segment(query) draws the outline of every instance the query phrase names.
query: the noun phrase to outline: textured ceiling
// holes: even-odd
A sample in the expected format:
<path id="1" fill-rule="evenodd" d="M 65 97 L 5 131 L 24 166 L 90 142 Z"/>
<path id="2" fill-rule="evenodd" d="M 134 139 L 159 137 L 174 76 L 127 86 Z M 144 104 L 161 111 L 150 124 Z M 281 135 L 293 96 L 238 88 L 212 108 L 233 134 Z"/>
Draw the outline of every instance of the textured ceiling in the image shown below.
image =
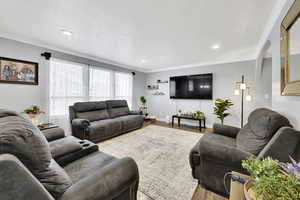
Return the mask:
<path id="1" fill-rule="evenodd" d="M 182 66 L 196 65 L 253 59 L 256 52 L 259 40 L 268 20 L 270 14 L 278 0 L 252 0 L 248 1 L 240 0 L 126 0 L 119 1 L 113 0 L 46 0 L 6 0 L 1 2 L 0 23 L 0 32 L 6 35 L 25 39 L 60 49 L 111 61 L 131 67 L 139 68 L 143 71 L 153 71 Z M 61 35 L 62 28 L 73 32 L 72 36 Z M 212 50 L 211 46 L 217 44 L 221 45 L 218 50 Z"/>

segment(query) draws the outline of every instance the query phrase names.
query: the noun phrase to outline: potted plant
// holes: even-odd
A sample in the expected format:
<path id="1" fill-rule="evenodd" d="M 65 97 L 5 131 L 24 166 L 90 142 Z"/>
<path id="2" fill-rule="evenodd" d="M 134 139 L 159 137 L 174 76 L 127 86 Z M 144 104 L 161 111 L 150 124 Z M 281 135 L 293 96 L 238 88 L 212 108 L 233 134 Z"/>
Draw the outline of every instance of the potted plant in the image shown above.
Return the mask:
<path id="1" fill-rule="evenodd" d="M 146 98 L 143 96 L 141 96 L 140 99 L 142 105 L 145 106 L 146 102 Z"/>
<path id="2" fill-rule="evenodd" d="M 36 105 L 33 105 L 23 111 L 23 113 L 25 113 L 31 121 L 33 124 L 37 126 L 38 124 L 38 118 L 41 114 L 45 114 L 44 113 L 40 108 L 40 107 Z"/>
<path id="3" fill-rule="evenodd" d="M 203 118 L 204 117 L 204 113 L 200 111 L 197 111 L 194 113 L 193 114 L 194 117 L 200 119 L 198 118 Z"/>
<path id="4" fill-rule="evenodd" d="M 182 114 L 182 110 L 180 108 L 178 111 L 178 116 L 181 116 Z"/>
<path id="5" fill-rule="evenodd" d="M 250 174 L 251 180 L 247 181 L 244 186 L 244 190 L 247 200 L 284 200 L 295 200 L 300 199 L 300 187 L 299 180 L 295 174 L 296 170 L 298 173 L 300 170 L 300 164 L 296 164 L 288 165 L 280 163 L 276 160 L 269 158 L 262 159 L 256 158 L 250 158 L 250 159 L 242 161 L 243 168 L 247 170 Z M 282 166 L 288 166 L 285 168 Z"/>
<path id="6" fill-rule="evenodd" d="M 227 99 L 224 99 L 218 98 L 215 103 L 214 110 L 214 114 L 218 116 L 216 117 L 220 119 L 222 124 L 224 124 L 224 120 L 226 117 L 231 115 L 230 113 L 226 113 L 226 112 L 230 107 L 234 105 L 231 100 Z"/>

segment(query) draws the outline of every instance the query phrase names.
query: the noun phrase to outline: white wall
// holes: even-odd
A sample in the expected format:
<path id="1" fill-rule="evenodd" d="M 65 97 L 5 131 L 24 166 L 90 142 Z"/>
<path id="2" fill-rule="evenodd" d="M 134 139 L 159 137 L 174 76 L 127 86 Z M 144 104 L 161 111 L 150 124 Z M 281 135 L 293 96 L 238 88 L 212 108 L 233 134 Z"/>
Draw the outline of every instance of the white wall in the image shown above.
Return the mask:
<path id="1" fill-rule="evenodd" d="M 47 78 L 47 69 L 48 65 L 45 59 L 39 55 L 42 53 L 41 48 L 34 47 L 30 45 L 28 45 L 10 40 L 0 38 L 0 56 L 3 57 L 13 58 L 23 60 L 31 61 L 39 63 L 39 85 L 35 86 L 29 85 L 10 84 L 0 83 L 0 108 L 4 108 L 14 110 L 19 112 L 23 110 L 27 107 L 34 104 L 39 105 L 45 110 L 47 103 L 47 89 L 46 85 L 47 81 L 45 81 Z"/>
<path id="2" fill-rule="evenodd" d="M 300 119 L 299 115 L 300 111 L 300 96 L 281 96 L 280 88 L 281 72 L 280 48 L 280 25 L 282 21 L 288 10 L 294 1 L 295 0 L 288 0 L 282 11 L 279 18 L 276 23 L 269 37 L 270 42 L 271 40 L 272 60 L 273 64 L 272 75 L 272 109 L 276 110 L 284 115 L 289 119 L 296 129 L 300 129 Z"/>
<path id="3" fill-rule="evenodd" d="M 7 39 L 1 38 L 0 36 L 0 57 L 6 57 L 11 58 L 31 61 L 39 63 L 39 85 L 35 86 L 29 85 L 12 84 L 0 83 L 0 108 L 4 108 L 14 110 L 19 112 L 23 111 L 27 107 L 33 105 L 33 104 L 41 106 L 43 110 L 48 111 L 48 72 L 49 62 L 45 60 L 45 58 L 41 57 L 40 54 L 45 51 L 51 52 L 55 57 L 72 61 L 77 62 L 114 69 L 114 70 L 131 72 L 133 70 L 129 70 L 106 64 L 80 57 L 74 56 L 51 50 Z M 137 109 L 139 97 L 145 95 L 145 73 L 137 72 L 133 79 L 133 108 Z"/>
<path id="4" fill-rule="evenodd" d="M 230 110 L 231 116 L 225 119 L 225 123 L 231 125 L 240 126 L 240 112 L 241 96 L 233 96 L 235 81 L 240 81 L 242 75 L 245 75 L 245 79 L 252 89 L 253 101 L 245 103 L 245 122 L 249 113 L 256 107 L 271 107 L 271 99 L 265 99 L 265 94 L 271 95 L 271 61 L 269 60 L 263 68 L 262 76 L 255 83 L 254 78 L 255 61 L 249 61 L 215 65 L 189 68 L 178 70 L 174 70 L 147 74 L 147 84 L 154 84 L 158 80 L 169 80 L 169 77 L 173 76 L 197 74 L 208 73 L 213 73 L 213 100 L 178 100 L 170 99 L 169 94 L 169 84 L 160 84 L 160 91 L 161 91 L 167 94 L 163 96 L 157 96 L 151 95 L 156 91 L 147 90 L 147 98 L 150 115 L 154 115 L 160 120 L 164 121 L 174 114 L 176 114 L 176 108 L 188 111 L 192 111 L 201 110 L 206 114 L 208 127 L 211 127 L 214 122 L 220 122 L 213 114 L 213 107 L 215 98 L 228 98 L 234 101 L 234 107 Z M 257 91 L 256 88 L 260 88 Z M 185 123 L 189 123 L 186 120 Z"/>

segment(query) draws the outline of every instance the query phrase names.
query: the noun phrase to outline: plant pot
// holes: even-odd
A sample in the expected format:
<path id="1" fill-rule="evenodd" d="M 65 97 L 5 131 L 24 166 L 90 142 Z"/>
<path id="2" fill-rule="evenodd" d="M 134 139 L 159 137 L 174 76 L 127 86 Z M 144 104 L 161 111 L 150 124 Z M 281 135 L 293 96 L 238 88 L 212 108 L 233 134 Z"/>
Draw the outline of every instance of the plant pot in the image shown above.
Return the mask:
<path id="1" fill-rule="evenodd" d="M 36 126 L 39 124 L 39 120 L 40 114 L 34 114 L 31 113 L 27 114 L 27 115 L 29 119 L 32 123 L 33 124 Z"/>
<path id="2" fill-rule="evenodd" d="M 248 180 L 244 185 L 244 192 L 246 200 L 261 200 L 261 198 L 257 198 L 253 189 L 254 188 L 252 188 L 255 182 L 254 180 Z"/>

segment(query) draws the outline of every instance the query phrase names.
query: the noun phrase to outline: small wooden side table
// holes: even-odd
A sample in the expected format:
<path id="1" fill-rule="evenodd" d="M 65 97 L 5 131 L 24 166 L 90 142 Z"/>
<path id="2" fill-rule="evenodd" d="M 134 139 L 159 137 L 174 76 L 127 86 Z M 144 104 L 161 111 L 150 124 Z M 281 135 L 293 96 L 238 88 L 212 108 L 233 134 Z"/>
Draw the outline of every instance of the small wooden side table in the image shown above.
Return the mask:
<path id="1" fill-rule="evenodd" d="M 205 117 L 198 118 L 192 117 L 194 116 L 184 115 L 173 115 L 172 118 L 172 128 L 174 125 L 174 119 L 177 118 L 178 120 L 178 125 L 180 128 L 180 120 L 183 119 L 187 119 L 192 120 L 199 121 L 199 130 L 201 133 L 202 129 L 202 128 L 206 129 L 206 121 Z M 203 126 L 202 124 L 203 121 Z"/>
<path id="2" fill-rule="evenodd" d="M 41 131 L 54 128 L 58 128 L 59 126 L 55 124 L 51 123 L 44 123 L 46 124 L 42 124 L 37 126 Z"/>
<path id="3" fill-rule="evenodd" d="M 246 200 L 244 192 L 244 184 L 241 183 L 237 181 L 234 181 L 231 179 L 230 199 L 228 200 Z M 232 176 L 240 177 L 246 179 L 250 179 L 250 177 L 246 175 L 236 172 L 233 171 L 232 174 Z"/>

